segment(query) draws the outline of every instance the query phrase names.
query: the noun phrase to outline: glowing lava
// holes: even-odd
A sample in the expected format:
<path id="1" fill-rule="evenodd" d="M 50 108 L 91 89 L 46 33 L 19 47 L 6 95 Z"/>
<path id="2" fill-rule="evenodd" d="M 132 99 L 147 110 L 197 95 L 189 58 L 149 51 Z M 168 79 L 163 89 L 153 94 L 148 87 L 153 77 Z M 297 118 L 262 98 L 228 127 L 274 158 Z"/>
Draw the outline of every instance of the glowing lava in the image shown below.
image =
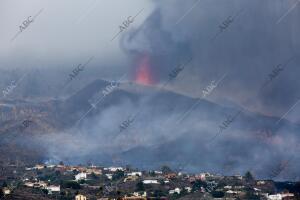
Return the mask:
<path id="1" fill-rule="evenodd" d="M 135 78 L 135 82 L 140 84 L 147 85 L 152 85 L 154 82 L 152 75 L 151 70 L 149 59 L 149 57 L 148 56 L 144 56 L 140 62 L 136 71 Z"/>

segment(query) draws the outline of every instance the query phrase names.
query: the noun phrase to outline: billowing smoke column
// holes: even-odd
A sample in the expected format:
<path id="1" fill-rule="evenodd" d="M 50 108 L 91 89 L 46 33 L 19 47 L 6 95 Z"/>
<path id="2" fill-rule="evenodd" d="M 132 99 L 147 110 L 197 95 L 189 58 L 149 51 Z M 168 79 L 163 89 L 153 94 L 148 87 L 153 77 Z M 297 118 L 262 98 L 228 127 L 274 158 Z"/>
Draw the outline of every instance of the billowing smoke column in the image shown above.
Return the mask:
<path id="1" fill-rule="evenodd" d="M 147 85 L 164 81 L 168 79 L 168 74 L 177 66 L 191 57 L 190 45 L 187 38 L 178 39 L 173 37 L 176 30 L 167 30 L 163 21 L 162 10 L 158 7 L 145 21 L 145 22 L 136 29 L 132 29 L 122 35 L 121 42 L 121 46 L 124 52 L 125 52 L 131 57 L 133 61 L 132 65 L 134 74 L 134 80 L 138 83 Z"/>

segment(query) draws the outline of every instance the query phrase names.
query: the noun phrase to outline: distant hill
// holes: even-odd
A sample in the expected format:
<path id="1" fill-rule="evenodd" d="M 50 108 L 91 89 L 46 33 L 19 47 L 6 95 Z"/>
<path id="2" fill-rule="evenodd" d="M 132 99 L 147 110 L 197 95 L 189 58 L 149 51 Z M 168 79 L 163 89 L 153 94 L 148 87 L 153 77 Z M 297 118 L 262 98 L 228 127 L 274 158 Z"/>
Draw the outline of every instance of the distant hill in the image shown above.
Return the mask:
<path id="1" fill-rule="evenodd" d="M 1 118 L 0 133 L 2 137 L 1 145 L 6 145 L 14 142 L 19 149 L 41 149 L 40 153 L 44 161 L 49 160 L 67 160 L 72 163 L 92 161 L 96 163 L 119 164 L 129 164 L 145 168 L 159 167 L 163 164 L 168 164 L 175 168 L 180 165 L 184 165 L 184 169 L 191 171 L 203 170 L 224 173 L 239 173 L 249 169 L 256 171 L 258 176 L 264 177 L 269 169 L 281 162 L 285 158 L 293 156 L 295 148 L 289 140 L 297 141 L 300 127 L 283 119 L 280 124 L 276 124 L 278 118 L 265 116 L 244 110 L 228 124 L 228 119 L 232 118 L 242 108 L 222 106 L 204 99 L 196 99 L 173 92 L 157 86 L 144 86 L 133 83 L 122 83 L 109 92 L 94 108 L 91 104 L 91 99 L 99 97 L 111 83 L 103 80 L 96 80 L 86 86 L 75 94 L 65 99 L 50 100 L 46 102 L 22 102 L 18 101 L 0 102 L 0 108 L 4 116 L 14 116 L 10 118 Z M 29 118 L 34 121 L 30 127 L 22 131 L 18 128 L 24 120 Z M 120 133 L 120 125 L 129 118 L 133 119 L 131 124 Z M 294 167 L 289 167 L 290 172 L 294 172 L 299 165 L 295 163 Z M 227 120 L 226 128 L 219 134 L 220 128 Z M 279 143 L 291 151 L 276 148 Z M 279 177 L 289 177 L 289 173 L 285 171 Z M 297 160 L 297 156 L 292 158 Z"/>

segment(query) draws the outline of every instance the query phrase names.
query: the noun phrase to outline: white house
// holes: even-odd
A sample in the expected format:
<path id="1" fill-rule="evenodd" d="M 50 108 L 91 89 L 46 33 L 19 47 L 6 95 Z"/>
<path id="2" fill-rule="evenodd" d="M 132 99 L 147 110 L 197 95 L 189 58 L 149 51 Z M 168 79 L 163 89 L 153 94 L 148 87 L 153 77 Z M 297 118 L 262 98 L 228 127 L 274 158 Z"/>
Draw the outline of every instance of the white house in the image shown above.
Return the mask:
<path id="1" fill-rule="evenodd" d="M 169 194 L 174 194 L 175 193 L 180 194 L 181 190 L 180 188 L 176 188 L 173 190 L 169 190 Z"/>
<path id="2" fill-rule="evenodd" d="M 285 194 L 281 194 L 283 198 L 288 197 L 294 197 L 294 194 L 292 193 L 283 193 Z"/>
<path id="3" fill-rule="evenodd" d="M 224 189 L 232 189 L 232 186 L 226 185 L 225 187 L 224 185 Z"/>
<path id="4" fill-rule="evenodd" d="M 239 175 L 234 175 L 234 177 L 240 180 L 243 180 L 243 176 Z"/>
<path id="5" fill-rule="evenodd" d="M 108 179 L 112 180 L 113 175 L 111 174 L 105 174 Z"/>
<path id="6" fill-rule="evenodd" d="M 48 165 L 45 167 L 50 168 L 55 168 L 57 166 L 55 165 Z"/>
<path id="7" fill-rule="evenodd" d="M 290 193 L 286 193 L 282 194 L 278 194 L 270 195 L 267 196 L 268 200 L 281 200 L 286 197 L 294 197 L 294 194 Z"/>
<path id="8" fill-rule="evenodd" d="M 267 199 L 268 197 L 268 200 L 282 200 L 282 195 L 280 194 L 275 194 L 273 195 L 268 195 Z"/>
<path id="9" fill-rule="evenodd" d="M 92 174 L 93 173 L 97 175 L 101 175 L 102 174 L 102 170 L 100 169 L 94 168 L 90 168 L 92 169 L 86 169 L 86 173 L 88 174 Z"/>
<path id="10" fill-rule="evenodd" d="M 143 183 L 146 184 L 158 184 L 160 183 L 156 180 L 143 180 Z"/>
<path id="11" fill-rule="evenodd" d="M 104 170 L 109 170 L 107 171 L 115 172 L 119 170 L 119 171 L 123 171 L 125 170 L 121 167 L 110 167 L 108 168 L 104 168 Z"/>
<path id="12" fill-rule="evenodd" d="M 5 188 L 2 189 L 2 190 L 4 194 L 5 195 L 7 195 L 11 194 L 11 190 L 5 187 Z"/>
<path id="13" fill-rule="evenodd" d="M 38 164 L 34 167 L 32 168 L 35 169 L 40 170 L 45 168 L 45 166 L 44 165 L 40 165 Z"/>
<path id="14" fill-rule="evenodd" d="M 264 181 L 257 181 L 257 185 L 265 185 L 267 183 Z"/>
<path id="15" fill-rule="evenodd" d="M 137 176 L 141 177 L 142 176 L 142 172 L 130 172 L 132 173 L 128 173 L 127 176 Z"/>
<path id="16" fill-rule="evenodd" d="M 43 181 L 40 181 L 33 184 L 34 189 L 35 188 L 45 188 L 47 185 L 47 183 Z"/>
<path id="17" fill-rule="evenodd" d="M 81 180 L 85 180 L 87 178 L 87 174 L 82 172 L 76 175 L 75 176 L 75 180 L 77 181 Z"/>
<path id="18" fill-rule="evenodd" d="M 52 185 L 48 186 L 44 189 L 47 189 L 50 194 L 54 192 L 60 192 L 60 186 L 59 186 Z"/>
<path id="19" fill-rule="evenodd" d="M 32 182 L 26 182 L 25 181 L 24 186 L 30 187 L 34 187 L 34 183 Z"/>
<path id="20" fill-rule="evenodd" d="M 192 188 L 190 187 L 185 187 L 185 191 L 186 189 L 189 194 L 192 190 Z"/>
<path id="21" fill-rule="evenodd" d="M 231 194 L 238 194 L 242 192 L 238 191 L 229 190 L 227 191 L 226 192 L 226 193 Z"/>

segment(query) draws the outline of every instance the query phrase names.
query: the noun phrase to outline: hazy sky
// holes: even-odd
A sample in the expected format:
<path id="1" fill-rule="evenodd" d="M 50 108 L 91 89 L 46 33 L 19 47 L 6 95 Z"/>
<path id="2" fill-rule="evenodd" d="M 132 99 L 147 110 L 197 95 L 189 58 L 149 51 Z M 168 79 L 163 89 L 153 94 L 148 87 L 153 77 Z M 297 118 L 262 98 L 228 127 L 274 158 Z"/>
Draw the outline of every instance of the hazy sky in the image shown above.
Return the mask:
<path id="1" fill-rule="evenodd" d="M 129 0 L 125 2 L 116 0 L 104 1 L 106 0 L 71 0 L 57 1 L 47 0 L 43 1 L 35 0 L 22 1 L 0 0 L 0 24 L 1 28 L 0 35 L 0 68 L 17 68 L 34 67 L 38 68 L 51 67 L 67 67 L 86 61 L 90 56 L 95 56 L 97 63 L 105 63 L 110 62 L 121 63 L 125 58 L 119 47 L 119 37 L 112 41 L 110 41 L 119 30 L 119 25 L 130 16 L 134 16 L 142 9 L 144 9 L 131 25 L 131 28 L 139 26 L 153 9 L 153 5 L 151 1 L 143 0 Z M 11 43 L 11 40 L 16 34 L 20 30 L 19 26 L 30 16 L 36 15 L 42 9 L 42 11 L 28 27 L 24 30 Z"/>

